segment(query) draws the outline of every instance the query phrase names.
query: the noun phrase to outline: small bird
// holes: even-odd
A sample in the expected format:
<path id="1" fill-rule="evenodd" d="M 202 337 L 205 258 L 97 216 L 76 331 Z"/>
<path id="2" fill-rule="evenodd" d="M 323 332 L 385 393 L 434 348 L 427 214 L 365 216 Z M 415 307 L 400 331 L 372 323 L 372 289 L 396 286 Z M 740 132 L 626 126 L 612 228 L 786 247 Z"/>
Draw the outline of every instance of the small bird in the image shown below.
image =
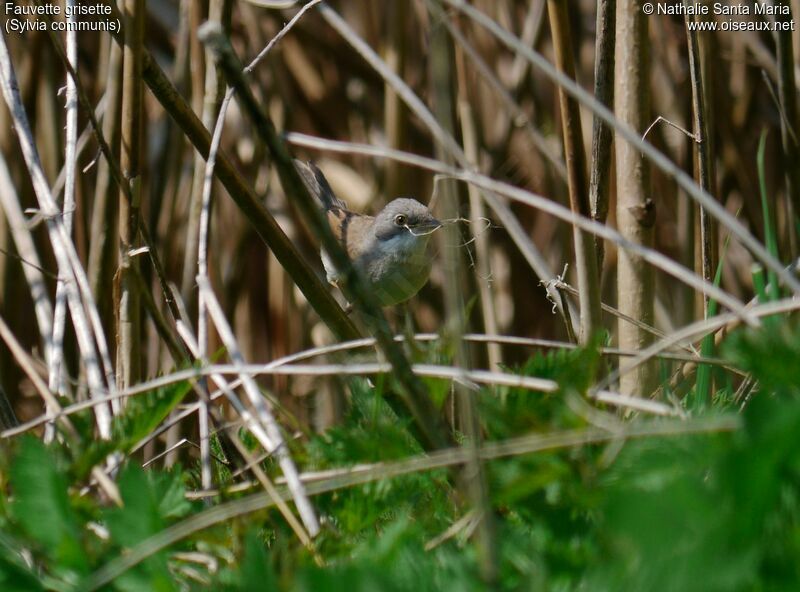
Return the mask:
<path id="1" fill-rule="evenodd" d="M 431 259 L 427 250 L 430 235 L 443 224 L 433 216 L 425 205 L 412 198 L 398 198 L 389 203 L 375 217 L 349 211 L 345 202 L 337 198 L 323 174 L 316 165 L 295 160 L 295 165 L 309 191 L 319 202 L 326 216 L 334 235 L 340 242 L 355 268 L 359 270 L 367 282 L 367 286 L 376 296 L 380 305 L 385 307 L 403 303 L 415 295 L 427 282 L 431 268 Z M 327 253 L 322 248 L 321 257 L 329 283 L 337 287 L 342 276 L 334 266 Z"/>

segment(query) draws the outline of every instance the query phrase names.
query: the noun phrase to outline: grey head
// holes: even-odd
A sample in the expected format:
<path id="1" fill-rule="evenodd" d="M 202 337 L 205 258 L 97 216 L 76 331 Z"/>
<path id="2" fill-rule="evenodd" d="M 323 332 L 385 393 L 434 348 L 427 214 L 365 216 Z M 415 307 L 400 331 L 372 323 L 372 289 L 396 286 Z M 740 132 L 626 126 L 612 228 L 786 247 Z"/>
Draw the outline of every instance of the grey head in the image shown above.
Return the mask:
<path id="1" fill-rule="evenodd" d="M 426 206 L 412 198 L 397 198 L 387 204 L 375 218 L 373 226 L 375 237 L 380 241 L 389 241 L 398 237 L 410 238 L 414 237 L 425 243 L 432 233 L 442 225 L 430 212 Z"/>
<path id="2" fill-rule="evenodd" d="M 355 262 L 356 266 L 363 270 L 370 285 L 382 305 L 387 306 L 404 302 L 416 294 L 427 281 L 431 267 L 431 259 L 427 251 L 430 236 L 441 224 L 422 203 L 410 198 L 399 198 L 390 202 L 372 221 L 370 231 L 361 244 L 360 253 Z"/>

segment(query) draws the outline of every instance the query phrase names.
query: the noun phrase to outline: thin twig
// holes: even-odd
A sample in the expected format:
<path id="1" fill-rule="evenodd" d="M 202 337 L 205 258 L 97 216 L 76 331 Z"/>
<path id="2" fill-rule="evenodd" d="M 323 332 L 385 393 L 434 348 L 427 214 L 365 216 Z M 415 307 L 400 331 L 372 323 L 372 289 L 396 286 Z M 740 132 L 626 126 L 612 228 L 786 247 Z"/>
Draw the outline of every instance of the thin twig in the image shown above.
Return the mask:
<path id="1" fill-rule="evenodd" d="M 698 337 L 714 331 L 737 319 L 736 315 L 729 313 L 725 313 L 686 326 L 641 351 L 634 359 L 621 364 L 619 368 L 597 383 L 590 391 L 591 392 L 604 388 L 616 381 L 619 376 L 634 369 L 653 358 L 656 354 L 676 345 L 689 341 L 693 341 Z M 748 313 L 753 317 L 765 317 L 793 311 L 800 309 L 800 300 L 794 299 L 785 299 L 753 307 Z"/>
<path id="2" fill-rule="evenodd" d="M 61 276 L 66 286 L 67 298 L 83 361 L 87 371 L 91 396 L 96 396 L 111 385 L 105 382 L 95 347 L 95 342 L 101 349 L 104 338 L 101 328 L 92 335 L 91 325 L 87 321 L 81 296 L 85 299 L 90 316 L 97 311 L 90 295 L 83 289 L 89 285 L 73 244 L 65 229 L 58 209 L 45 178 L 19 91 L 13 67 L 4 38 L 0 42 L 0 73 L 3 95 L 9 108 L 31 178 L 40 209 L 45 216 L 48 232 Z M 100 434 L 104 438 L 110 438 L 110 413 L 106 403 L 100 403 L 94 408 Z M 76 289 L 76 282 L 81 292 Z"/>
<path id="3" fill-rule="evenodd" d="M 68 73 L 66 84 L 66 140 L 64 169 L 65 173 L 65 180 L 63 204 L 63 221 L 66 233 L 71 237 L 76 185 L 78 106 L 76 81 Z M 58 282 L 56 289 L 52 344 L 51 354 L 47 361 L 49 368 L 49 389 L 64 396 L 66 389 L 65 370 L 63 366 L 63 344 L 66 322 L 66 299 L 65 282 Z M 66 37 L 67 58 L 73 68 L 77 71 L 77 34 L 73 28 L 68 27 Z M 74 25 L 76 21 L 74 15 L 75 0 L 66 0 L 67 23 Z M 45 440 L 52 440 L 52 433 Z"/>
<path id="4" fill-rule="evenodd" d="M 239 365 L 223 364 L 207 365 L 201 368 L 181 370 L 139 384 L 101 400 L 139 395 L 175 383 L 209 376 L 217 383 L 217 376 L 245 374 L 250 377 L 262 375 L 307 376 L 347 376 L 380 375 L 390 373 L 392 369 L 387 363 L 369 362 L 354 364 L 334 364 L 306 365 L 274 362 L 266 364 L 247 364 Z M 457 381 L 470 388 L 477 388 L 480 384 L 518 388 L 541 392 L 556 392 L 559 388 L 557 383 L 552 380 L 493 371 L 476 369 L 458 370 L 450 367 L 427 364 L 416 364 L 411 368 L 417 376 Z M 255 425 L 252 418 L 240 402 L 230 399 L 231 390 L 245 383 L 240 376 L 240 380 L 227 383 L 227 387 L 221 389 L 251 429 Z M 57 417 L 43 416 L 0 433 L 0 438 L 12 437 Z M 62 411 L 67 415 L 78 412 L 91 406 L 91 402 L 74 403 Z M 310 350 L 303 355 L 319 354 L 319 351 Z M 635 359 L 639 352 L 625 352 Z M 703 330 L 695 329 L 691 335 L 699 334 Z M 220 393 L 213 393 L 210 398 L 215 400 Z M 800 308 L 800 304 L 795 304 L 790 310 Z M 339 344 L 339 348 L 349 344 Z M 296 354 L 290 357 L 297 357 L 302 354 Z M 511 342 L 515 338 L 506 338 Z M 763 314 L 777 314 L 770 312 Z M 261 437 L 256 435 L 260 442 Z"/>
<path id="5" fill-rule="evenodd" d="M 571 211 L 586 217 L 592 217 L 589 193 L 580 111 L 578 102 L 559 87 L 559 100 L 562 124 L 565 159 L 567 170 L 567 181 Z M 600 288 L 596 242 L 589 234 L 577 227 L 572 227 L 580 306 L 580 343 L 587 343 L 602 328 Z M 548 8 L 556 60 L 559 70 L 572 80 L 576 75 L 569 21 L 569 4 L 556 0 L 548 0 Z"/>
<path id="6" fill-rule="evenodd" d="M 260 392 L 254 380 L 243 372 L 236 372 L 242 377 L 244 389 L 261 423 L 265 428 L 269 439 L 267 451 L 275 454 L 292 492 L 298 510 L 307 530 L 313 538 L 319 531 L 319 525 L 313 508 L 308 501 L 303 487 L 297 478 L 297 470 L 286 447 L 280 428 Z M 240 368 L 246 364 L 234 335 L 214 294 L 206 278 L 198 276 L 197 281 L 203 298 L 206 302 L 209 313 L 235 367 Z"/>

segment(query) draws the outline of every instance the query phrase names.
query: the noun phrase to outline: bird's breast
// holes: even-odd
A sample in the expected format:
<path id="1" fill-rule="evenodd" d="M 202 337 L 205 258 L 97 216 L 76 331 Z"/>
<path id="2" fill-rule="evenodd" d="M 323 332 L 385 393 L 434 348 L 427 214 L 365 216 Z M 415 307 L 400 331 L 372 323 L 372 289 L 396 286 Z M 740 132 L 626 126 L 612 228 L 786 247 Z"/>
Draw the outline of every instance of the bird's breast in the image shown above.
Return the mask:
<path id="1" fill-rule="evenodd" d="M 427 248 L 427 241 L 410 235 L 404 236 L 400 235 L 387 241 L 379 241 L 371 250 L 363 252 L 357 261 L 357 265 L 364 273 L 373 291 L 384 306 L 394 305 L 405 301 L 415 295 L 427 281 L 430 273 L 431 263 Z"/>

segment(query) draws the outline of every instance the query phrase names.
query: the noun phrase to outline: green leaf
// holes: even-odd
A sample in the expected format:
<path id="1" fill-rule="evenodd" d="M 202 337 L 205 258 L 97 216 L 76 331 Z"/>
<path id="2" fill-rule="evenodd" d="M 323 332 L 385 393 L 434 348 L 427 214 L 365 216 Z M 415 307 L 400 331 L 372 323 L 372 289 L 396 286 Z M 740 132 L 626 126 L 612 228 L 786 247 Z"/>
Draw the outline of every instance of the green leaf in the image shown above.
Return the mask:
<path id="1" fill-rule="evenodd" d="M 723 347 L 723 355 L 741 369 L 751 373 L 757 379 L 762 390 L 785 397 L 800 398 L 800 326 L 796 323 L 782 323 L 766 326 L 760 330 L 749 330 L 736 332 L 727 339 Z"/>
<path id="2" fill-rule="evenodd" d="M 27 535 L 42 546 L 47 556 L 64 567 L 82 572 L 87 570 L 86 558 L 81 545 L 81 530 L 79 520 L 70 504 L 67 479 L 57 466 L 55 454 L 35 438 L 25 438 L 11 469 L 11 482 L 16 498 L 12 507 L 13 514 Z"/>
<path id="3" fill-rule="evenodd" d="M 765 167 L 765 160 L 766 142 L 768 133 L 767 129 L 763 129 L 760 140 L 757 155 L 757 163 L 762 210 L 764 221 L 764 230 L 766 247 L 770 254 L 776 259 L 778 259 L 778 250 L 776 233 L 771 220 L 769 198 L 767 189 Z M 769 295 L 771 300 L 778 300 L 780 297 L 780 291 L 776 274 L 773 269 L 768 271 L 769 285 Z"/>
<path id="4" fill-rule="evenodd" d="M 124 504 L 123 508 L 115 508 L 107 512 L 106 517 L 108 527 L 114 541 L 124 547 L 132 547 L 161 531 L 166 525 L 166 518 L 183 516 L 190 508 L 188 503 L 181 499 L 184 492 L 179 480 L 179 475 L 145 473 L 142 469 L 132 463 L 124 469 L 119 478 L 119 485 Z M 145 561 L 126 572 L 115 581 L 115 585 L 121 590 L 130 591 L 141 590 L 170 591 L 176 588 L 167 566 L 166 550 L 148 557 Z"/>
<path id="5" fill-rule="evenodd" d="M 164 420 L 175 407 L 180 403 L 192 387 L 187 381 L 168 385 L 164 387 L 130 398 L 122 414 L 116 417 L 112 425 L 113 438 L 118 444 L 118 450 L 126 452 L 143 438 L 151 434 Z"/>
<path id="6" fill-rule="evenodd" d="M 0 589 L 4 592 L 37 592 L 45 589 L 37 577 L 21 560 L 18 555 L 0 545 Z"/>
<path id="7" fill-rule="evenodd" d="M 262 540 L 258 536 L 255 531 L 251 530 L 246 534 L 244 559 L 241 566 L 239 592 L 262 592 L 278 589 L 277 582 Z"/>

